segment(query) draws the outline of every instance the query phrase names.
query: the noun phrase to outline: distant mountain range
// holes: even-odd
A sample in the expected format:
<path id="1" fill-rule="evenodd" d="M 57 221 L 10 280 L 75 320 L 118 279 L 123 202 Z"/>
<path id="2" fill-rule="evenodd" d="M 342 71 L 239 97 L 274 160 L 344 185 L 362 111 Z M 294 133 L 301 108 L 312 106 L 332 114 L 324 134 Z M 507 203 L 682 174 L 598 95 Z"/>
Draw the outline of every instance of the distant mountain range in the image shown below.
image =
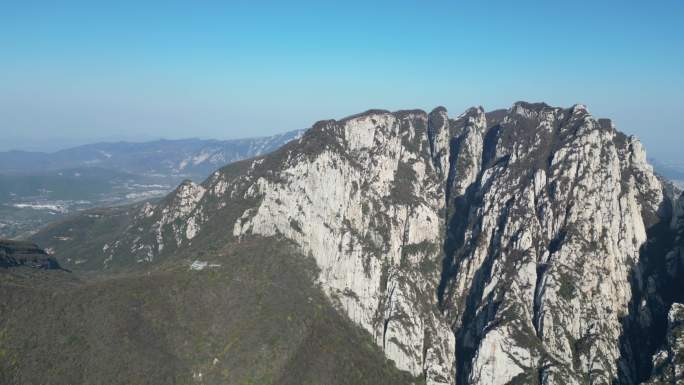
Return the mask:
<path id="1" fill-rule="evenodd" d="M 302 134 L 303 130 L 296 130 L 273 136 L 222 141 L 216 140 L 188 139 L 176 140 L 161 140 L 137 143 L 127 142 L 110 142 L 90 144 L 71 148 L 51 153 L 22 151 L 12 151 L 0 152 L 0 174 L 30 174 L 67 169 L 93 167 L 140 175 L 157 176 L 182 176 L 203 178 L 216 169 L 231 162 L 261 155 L 272 151 Z"/>
<path id="2" fill-rule="evenodd" d="M 76 211 L 96 207 L 119 205 L 136 201 L 161 197 L 185 179 L 203 180 L 213 171 L 232 162 L 265 154 L 300 136 L 304 132 L 299 130 L 267 137 L 220 141 L 195 139 L 173 140 L 162 140 L 138 143 L 125 142 L 89 144 L 51 153 L 22 151 L 0 152 L 0 237 L 12 238 L 28 234 L 49 223 Z"/>
<path id="3" fill-rule="evenodd" d="M 650 158 L 649 160 L 658 174 L 675 183 L 679 188 L 684 188 L 684 164 L 678 164 L 668 163 L 662 162 L 657 159 Z"/>

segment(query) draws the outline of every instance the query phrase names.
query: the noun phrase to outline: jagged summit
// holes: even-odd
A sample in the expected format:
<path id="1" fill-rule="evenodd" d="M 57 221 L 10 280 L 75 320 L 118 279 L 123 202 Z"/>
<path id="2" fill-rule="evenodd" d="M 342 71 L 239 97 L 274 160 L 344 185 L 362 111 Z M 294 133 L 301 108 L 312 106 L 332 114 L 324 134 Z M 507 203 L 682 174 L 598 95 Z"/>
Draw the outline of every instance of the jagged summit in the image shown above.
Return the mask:
<path id="1" fill-rule="evenodd" d="M 672 220 L 662 206 L 670 204 L 637 139 L 620 134 L 611 124 L 595 118 L 581 105 L 561 109 L 541 103 L 516 102 L 510 109 L 487 112 L 478 106 L 452 118 L 445 109 L 396 111 L 372 110 L 342 119 L 319 121 L 301 137 L 271 154 L 225 166 L 200 185 L 185 183 L 162 202 L 119 208 L 114 214 L 69 221 L 38 234 L 34 239 L 51 247 L 68 267 L 100 271 L 186 260 L 211 250 L 244 248 L 252 242 L 286 241 L 314 259 L 319 270 L 316 282 L 336 308 L 371 335 L 374 342 L 398 368 L 431 384 L 494 384 L 523 383 L 562 384 L 635 384 L 646 379 L 642 355 L 655 352 L 657 342 L 636 355 L 633 340 L 625 337 L 667 318 L 667 309 L 653 305 L 645 322 L 636 303 L 659 303 L 649 292 L 657 254 L 644 246 L 654 239 L 654 227 L 667 235 Z M 106 234 L 89 232 L 77 221 L 86 221 L 88 230 L 110 225 Z M 674 296 L 660 302 L 678 302 Z"/>
<path id="2" fill-rule="evenodd" d="M 319 121 L 314 124 L 312 130 L 315 132 L 326 127 L 330 128 L 337 125 L 345 127 L 346 123 L 366 119 L 377 119 L 385 116 L 392 116 L 398 119 L 404 119 L 415 116 L 422 120 L 442 118 L 450 122 L 454 126 L 464 125 L 463 120 L 474 119 L 482 119 L 482 114 L 487 122 L 487 129 L 502 123 L 507 116 L 509 121 L 516 119 L 512 116 L 517 114 L 532 119 L 547 119 L 551 116 L 556 119 L 563 119 L 575 116 L 593 119 L 586 106 L 582 104 L 576 104 L 568 108 L 554 107 L 542 102 L 533 103 L 522 101 L 517 101 L 510 108 L 487 111 L 481 106 L 468 108 L 462 113 L 453 117 L 449 117 L 447 109 L 443 106 L 438 106 L 429 112 L 419 109 L 391 111 L 380 109 L 373 109 L 336 120 L 332 119 Z M 600 118 L 593 123 L 601 127 L 615 129 L 610 119 Z M 381 126 L 369 126 L 369 129 L 375 130 Z M 459 133 L 452 133 L 452 137 Z M 540 126 L 530 127 L 535 129 Z M 339 130 L 333 132 L 340 133 Z M 403 126 L 399 129 L 407 127 Z"/>
<path id="3" fill-rule="evenodd" d="M 511 109 L 519 108 L 523 108 L 533 110 L 539 112 L 545 109 L 560 109 L 560 107 L 552 107 L 546 103 L 544 102 L 532 102 L 522 101 L 518 101 L 514 103 Z"/>

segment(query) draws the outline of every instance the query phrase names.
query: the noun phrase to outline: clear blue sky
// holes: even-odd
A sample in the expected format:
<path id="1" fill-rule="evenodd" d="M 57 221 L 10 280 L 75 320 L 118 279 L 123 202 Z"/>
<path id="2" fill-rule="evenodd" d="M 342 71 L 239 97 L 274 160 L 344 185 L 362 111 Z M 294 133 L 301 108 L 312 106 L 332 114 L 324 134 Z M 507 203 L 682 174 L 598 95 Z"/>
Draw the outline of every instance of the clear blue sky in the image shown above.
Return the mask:
<path id="1" fill-rule="evenodd" d="M 431 108 L 444 104 L 454 116 L 473 104 L 489 109 L 507 107 L 516 100 L 543 101 L 555 105 L 587 104 L 594 115 L 613 118 L 622 130 L 640 136 L 653 156 L 684 160 L 684 0 L 624 1 L 601 0 L 587 1 L 404 1 L 382 2 L 358 1 L 331 2 L 323 1 L 56 1 L 0 0 L 0 130 L 6 139 L 0 148 L 37 146 L 105 139 L 134 139 L 195 137 L 230 138 L 270 134 L 309 126 L 318 119 L 336 118 L 371 108 Z"/>

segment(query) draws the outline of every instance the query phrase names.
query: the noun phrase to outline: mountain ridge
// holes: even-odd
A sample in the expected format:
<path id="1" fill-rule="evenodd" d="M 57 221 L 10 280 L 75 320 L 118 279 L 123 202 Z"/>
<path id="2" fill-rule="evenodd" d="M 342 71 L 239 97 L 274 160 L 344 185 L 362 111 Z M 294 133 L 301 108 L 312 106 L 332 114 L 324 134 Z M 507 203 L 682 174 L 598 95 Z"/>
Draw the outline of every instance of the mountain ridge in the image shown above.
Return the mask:
<path id="1" fill-rule="evenodd" d="M 301 130 L 265 137 L 223 141 L 190 139 L 186 140 L 166 140 L 138 143 L 122 142 L 89 144 L 52 153 L 0 152 L 0 237 L 14 238 L 34 232 L 45 224 L 72 213 L 95 207 L 112 206 L 162 197 L 184 179 L 203 180 L 216 169 L 228 163 L 270 152 L 301 135 Z"/>
<path id="2" fill-rule="evenodd" d="M 648 379 L 651 358 L 664 336 L 637 353 L 626 333 L 638 335 L 667 319 L 668 306 L 682 299 L 667 296 L 664 288 L 650 282 L 666 273 L 660 265 L 672 243 L 675 211 L 661 182 L 656 178 L 639 141 L 618 132 L 608 120 L 594 118 L 582 104 L 562 109 L 539 103 L 516 102 L 509 110 L 488 112 L 477 106 L 452 119 L 444 108 L 396 111 L 372 110 L 339 120 L 319 121 L 301 137 L 268 155 L 231 164 L 213 173 L 203 184 L 184 182 L 163 201 L 119 208 L 116 228 L 111 226 L 115 216 L 106 213 L 77 218 L 51 227 L 32 238 L 41 244 L 49 245 L 68 267 L 97 272 L 189 260 L 216 248 L 237 247 L 255 237 L 292 242 L 301 254 L 311 256 L 320 270 L 315 280 L 335 308 L 364 330 L 397 367 L 429 384 L 498 384 L 521 383 L 558 384 L 608 383 L 635 384 Z M 664 238 L 651 250 L 643 250 L 658 225 Z"/>
<path id="3" fill-rule="evenodd" d="M 302 130 L 296 130 L 270 136 L 227 140 L 189 138 L 185 139 L 169 140 L 164 139 L 142 142 L 102 142 L 83 145 L 47 153 L 43 152 L 13 150 L 0 152 L 0 173 L 22 173 L 92 166 L 115 168 L 120 171 L 139 173 L 151 173 L 184 174 L 205 177 L 214 169 L 236 160 L 252 157 L 269 152 L 283 144 L 301 135 Z"/>

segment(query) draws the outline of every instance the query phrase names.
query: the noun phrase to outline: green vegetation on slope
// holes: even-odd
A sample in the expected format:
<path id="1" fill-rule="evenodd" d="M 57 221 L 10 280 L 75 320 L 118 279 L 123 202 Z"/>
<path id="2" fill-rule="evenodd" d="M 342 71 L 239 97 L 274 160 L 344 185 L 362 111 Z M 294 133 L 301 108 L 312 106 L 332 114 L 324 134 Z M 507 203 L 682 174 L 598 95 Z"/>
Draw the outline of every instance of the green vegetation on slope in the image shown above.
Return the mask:
<path id="1" fill-rule="evenodd" d="M 199 271 L 189 270 L 191 259 L 182 258 L 157 266 L 152 270 L 116 275 L 81 275 L 16 268 L 0 271 L 0 384 L 334 384 L 408 384 L 414 382 L 410 376 L 397 370 L 373 343 L 371 337 L 337 312 L 312 282 L 317 272 L 313 261 L 296 254 L 293 247 L 283 241 L 260 238 L 242 242 L 201 259 L 216 265 Z"/>

